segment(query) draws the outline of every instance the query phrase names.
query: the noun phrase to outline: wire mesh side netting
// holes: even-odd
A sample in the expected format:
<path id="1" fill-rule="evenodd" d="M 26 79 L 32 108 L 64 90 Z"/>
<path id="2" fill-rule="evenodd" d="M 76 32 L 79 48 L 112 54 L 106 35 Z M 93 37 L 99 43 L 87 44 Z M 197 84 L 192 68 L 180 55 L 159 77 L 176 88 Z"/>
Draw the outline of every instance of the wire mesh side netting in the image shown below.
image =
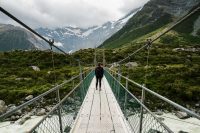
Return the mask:
<path id="1" fill-rule="evenodd" d="M 92 79 L 94 75 L 94 71 L 92 71 L 84 78 L 82 82 L 81 82 L 67 95 L 61 100 L 61 102 L 56 105 L 40 122 L 33 128 L 31 132 L 36 133 L 58 133 L 62 132 L 66 133 L 70 132 L 72 126 L 76 118 L 80 108 L 86 95 L 88 89 Z"/>
<path id="2" fill-rule="evenodd" d="M 116 77 L 116 78 L 111 75 L 107 70 L 105 73 L 105 75 L 118 102 L 119 105 L 133 133 L 134 132 L 141 132 L 139 131 L 146 133 L 166 133 L 170 132 L 166 126 L 156 118 L 156 117 L 147 107 L 142 104 L 140 100 L 139 100 L 124 87 L 119 81 L 120 78 Z"/>

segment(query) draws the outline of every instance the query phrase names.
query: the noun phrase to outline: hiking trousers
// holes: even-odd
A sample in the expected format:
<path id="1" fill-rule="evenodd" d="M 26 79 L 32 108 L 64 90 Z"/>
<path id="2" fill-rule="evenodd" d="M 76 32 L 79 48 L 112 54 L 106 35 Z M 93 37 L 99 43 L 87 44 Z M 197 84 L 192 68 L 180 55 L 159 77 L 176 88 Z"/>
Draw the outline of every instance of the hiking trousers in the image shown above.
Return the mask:
<path id="1" fill-rule="evenodd" d="M 102 77 L 96 77 L 96 90 L 98 86 L 98 83 L 101 90 L 101 83 Z"/>

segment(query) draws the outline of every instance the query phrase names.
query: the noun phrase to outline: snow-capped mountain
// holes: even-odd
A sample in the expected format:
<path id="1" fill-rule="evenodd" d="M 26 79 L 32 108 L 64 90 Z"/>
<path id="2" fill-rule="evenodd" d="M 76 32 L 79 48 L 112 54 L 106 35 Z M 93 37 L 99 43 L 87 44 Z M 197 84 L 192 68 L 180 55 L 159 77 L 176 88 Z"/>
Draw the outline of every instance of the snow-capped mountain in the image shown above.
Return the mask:
<path id="1" fill-rule="evenodd" d="M 37 49 L 44 50 L 48 48 L 49 48 L 48 44 L 47 44 L 43 41 L 35 36 L 31 33 L 23 28 L 16 26 L 15 26 L 8 24 L 0 24 L 0 51 L 9 51 L 19 49 L 24 50 L 28 50 Z"/>
<path id="2" fill-rule="evenodd" d="M 55 45 L 56 45 L 65 50 L 66 52 L 73 51 L 73 52 L 80 49 L 89 48 L 93 48 L 100 45 L 101 44 L 107 39 L 123 27 L 126 23 L 140 8 L 137 8 L 122 18 L 117 21 L 108 22 L 100 26 L 95 26 L 87 28 L 83 29 L 85 28 L 70 27 L 70 26 L 62 28 L 51 29 L 45 28 L 40 28 L 36 29 L 36 31 L 46 38 L 53 38 L 55 41 Z"/>

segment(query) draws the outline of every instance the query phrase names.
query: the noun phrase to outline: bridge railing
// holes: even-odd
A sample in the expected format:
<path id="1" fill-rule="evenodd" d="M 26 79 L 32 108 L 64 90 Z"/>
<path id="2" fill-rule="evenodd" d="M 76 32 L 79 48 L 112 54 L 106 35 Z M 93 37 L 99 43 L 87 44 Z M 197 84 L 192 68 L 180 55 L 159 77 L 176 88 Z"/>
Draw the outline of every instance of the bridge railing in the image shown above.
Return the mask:
<path id="1" fill-rule="evenodd" d="M 50 98 L 47 98 L 48 95 L 51 99 L 55 99 L 55 98 L 51 98 L 51 97 L 57 97 L 53 95 L 57 94 L 57 96 L 58 96 L 56 99 L 56 101 L 52 101 L 51 103 L 48 103 L 50 105 L 53 104 L 52 102 L 56 103 L 55 102 L 58 102 L 59 99 L 58 99 L 58 97 L 60 98 L 60 94 L 59 93 L 61 89 L 64 89 L 64 88 L 68 87 L 67 85 L 69 84 L 71 84 L 73 87 L 75 83 L 78 83 L 80 81 L 80 77 L 84 77 L 88 72 L 91 71 L 91 69 L 87 70 L 84 72 L 76 76 L 73 77 L 71 79 L 63 81 L 61 84 L 57 85 L 55 87 L 52 88 L 47 91 L 33 98 L 34 98 L 16 107 L 13 109 L 1 115 L 0 115 L 0 121 L 4 121 L 7 120 L 7 118 L 11 117 L 11 116 L 16 114 L 16 112 L 21 111 L 23 112 L 23 110 L 25 110 L 26 108 L 33 108 L 34 106 L 41 106 L 39 105 L 41 101 L 48 102 L 43 100 L 46 100 Z M 73 84 L 73 85 L 72 84 Z M 55 104 L 54 104 L 55 105 Z M 33 106 L 33 107 L 32 107 Z"/>
<path id="2" fill-rule="evenodd" d="M 107 77 L 109 77 L 108 80 L 108 82 L 111 78 L 110 84 L 112 88 L 113 86 L 114 88 L 113 92 L 115 92 L 116 99 L 117 99 L 121 108 L 125 115 L 126 117 L 127 113 L 131 110 L 124 108 L 128 106 L 127 101 L 131 101 L 128 97 L 126 93 L 127 93 L 136 99 L 140 105 L 140 107 L 133 107 L 137 109 L 137 113 L 139 108 L 141 109 L 139 110 L 140 116 L 140 121 L 139 128 L 140 132 L 144 132 L 142 131 L 145 130 L 145 124 L 144 124 L 147 119 L 145 118 L 149 115 L 146 115 L 149 109 L 145 106 L 144 101 L 150 102 L 148 101 L 151 99 L 145 100 L 145 93 L 148 93 L 148 97 L 149 96 L 154 99 L 154 101 L 160 102 L 161 100 L 164 105 L 164 103 L 168 103 L 170 105 L 167 105 L 174 108 L 177 110 L 185 112 L 190 116 L 196 118 L 200 120 L 200 116 L 194 112 L 174 102 L 159 94 L 136 82 L 110 69 L 109 68 L 106 72 Z M 142 100 L 138 100 L 133 94 L 129 92 L 129 88 L 135 88 L 136 90 L 138 89 L 143 93 L 140 95 L 140 99 Z M 163 125 L 161 121 L 151 112 L 152 116 L 154 116 L 155 119 Z M 127 106 L 123 107 L 122 106 L 123 104 Z M 121 84 L 123 83 L 125 86 L 125 87 Z M 154 123 L 152 121 L 150 125 Z M 166 127 L 165 124 L 164 127 Z M 114 81 L 114 86 L 113 84 Z M 125 92 L 123 91 L 126 90 Z M 133 103 L 132 105 L 134 105 Z M 134 120 L 136 120 L 135 118 Z M 119 86 L 121 87 L 118 87 Z"/>
<path id="3" fill-rule="evenodd" d="M 43 132 L 53 132 L 57 133 L 70 132 L 72 125 L 75 120 L 79 110 L 85 97 L 90 84 L 92 79 L 94 76 L 94 71 L 91 71 L 79 84 L 75 86 L 75 88 L 68 93 L 51 111 L 30 130 L 30 132 L 36 133 Z"/>
<path id="4" fill-rule="evenodd" d="M 132 130 L 132 132 L 140 132 L 138 133 L 145 132 L 154 132 L 171 133 L 172 131 L 155 116 L 142 102 L 143 101 L 138 100 L 127 88 L 128 88 L 128 82 L 126 82 L 126 87 L 121 84 L 117 78 L 107 71 L 105 71 L 105 76 L 107 79 L 118 102 L 119 105 L 126 119 Z"/>

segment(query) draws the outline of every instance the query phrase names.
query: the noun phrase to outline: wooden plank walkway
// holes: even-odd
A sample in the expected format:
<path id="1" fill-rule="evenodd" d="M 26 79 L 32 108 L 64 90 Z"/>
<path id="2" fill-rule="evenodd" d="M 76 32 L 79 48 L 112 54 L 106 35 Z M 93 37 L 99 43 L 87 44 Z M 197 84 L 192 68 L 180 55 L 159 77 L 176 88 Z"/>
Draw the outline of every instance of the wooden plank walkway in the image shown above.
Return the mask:
<path id="1" fill-rule="evenodd" d="M 89 88 L 86 96 L 80 110 L 74 125 L 72 128 L 71 133 L 130 133 L 131 131 L 124 117 L 120 108 L 112 91 L 105 77 L 103 77 L 102 82 L 102 90 L 100 91 L 95 89 L 95 86 L 96 78 L 94 77 Z"/>

